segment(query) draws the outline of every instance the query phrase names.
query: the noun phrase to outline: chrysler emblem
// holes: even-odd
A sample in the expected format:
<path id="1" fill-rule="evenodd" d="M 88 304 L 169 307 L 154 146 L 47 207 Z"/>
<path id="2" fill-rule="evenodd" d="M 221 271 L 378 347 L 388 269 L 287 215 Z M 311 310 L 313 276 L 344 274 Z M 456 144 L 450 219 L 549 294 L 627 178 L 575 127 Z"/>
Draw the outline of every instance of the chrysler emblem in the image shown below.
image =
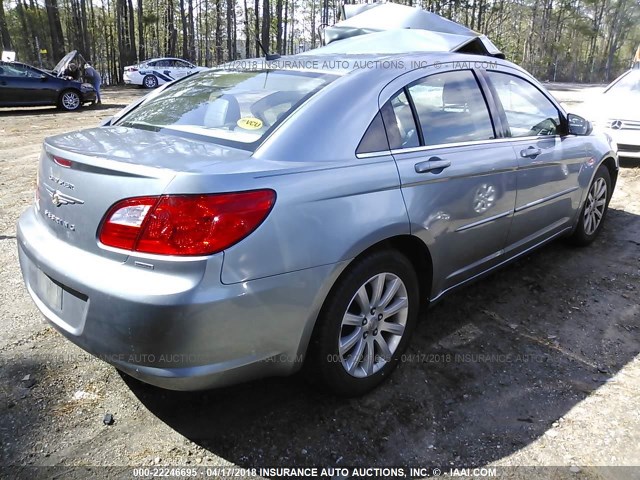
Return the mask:
<path id="1" fill-rule="evenodd" d="M 623 124 L 624 123 L 620 120 L 613 120 L 611 123 L 611 129 L 615 129 L 618 130 L 622 128 Z"/>
<path id="2" fill-rule="evenodd" d="M 59 207 L 63 205 L 84 204 L 84 201 L 74 197 L 65 194 L 48 186 L 45 186 L 47 192 L 51 198 L 53 204 L 57 207 Z"/>

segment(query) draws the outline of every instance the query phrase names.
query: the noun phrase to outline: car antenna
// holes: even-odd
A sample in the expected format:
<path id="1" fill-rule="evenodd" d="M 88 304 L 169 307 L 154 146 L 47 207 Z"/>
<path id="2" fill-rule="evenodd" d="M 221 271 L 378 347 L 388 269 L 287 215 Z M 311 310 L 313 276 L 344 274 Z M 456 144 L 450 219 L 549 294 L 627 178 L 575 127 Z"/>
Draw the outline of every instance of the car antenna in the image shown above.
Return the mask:
<path id="1" fill-rule="evenodd" d="M 265 55 L 266 60 L 269 61 L 276 60 L 280 58 L 280 54 L 269 54 L 258 38 L 256 38 L 256 41 Z"/>

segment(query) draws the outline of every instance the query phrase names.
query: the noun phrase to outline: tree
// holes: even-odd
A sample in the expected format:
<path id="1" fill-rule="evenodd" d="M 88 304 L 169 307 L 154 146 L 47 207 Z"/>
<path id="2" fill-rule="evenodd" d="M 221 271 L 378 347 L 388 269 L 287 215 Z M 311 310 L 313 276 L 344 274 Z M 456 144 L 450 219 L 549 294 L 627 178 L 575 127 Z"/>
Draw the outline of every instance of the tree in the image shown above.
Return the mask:
<path id="1" fill-rule="evenodd" d="M 10 35 L 5 17 L 5 13 L 4 9 L 3 0 L 0 0 L 0 47 L 2 47 L 2 50 L 12 50 L 12 43 Z"/>

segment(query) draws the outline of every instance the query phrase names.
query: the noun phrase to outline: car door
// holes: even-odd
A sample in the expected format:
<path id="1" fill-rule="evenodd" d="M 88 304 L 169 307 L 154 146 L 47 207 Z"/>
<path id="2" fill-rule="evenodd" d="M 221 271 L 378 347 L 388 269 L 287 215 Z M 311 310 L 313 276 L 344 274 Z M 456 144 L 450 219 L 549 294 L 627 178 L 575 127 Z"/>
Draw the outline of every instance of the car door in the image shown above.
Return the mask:
<path id="1" fill-rule="evenodd" d="M 442 65 L 439 72 L 424 76 L 426 72 L 414 72 L 400 77 L 403 87 L 394 82 L 383 90 L 381 99 L 395 89 L 396 93 L 383 105 L 382 110 L 391 150 L 398 167 L 402 189 L 413 234 L 421 238 L 429 248 L 433 259 L 434 279 L 431 297 L 436 297 L 444 291 L 468 280 L 499 263 L 510 225 L 515 203 L 516 187 L 515 169 L 517 164 L 511 145 L 499 138 L 483 91 L 474 72 L 470 70 L 442 71 Z"/>
<path id="2" fill-rule="evenodd" d="M 514 72 L 486 71 L 488 84 L 497 100 L 508 135 L 512 138 L 512 145 L 518 161 L 517 180 L 518 188 L 514 215 L 505 253 L 513 255 L 532 247 L 572 227 L 581 198 L 578 177 L 581 167 L 587 159 L 584 143 L 574 136 L 566 135 L 566 119 L 558 107 L 538 86 Z"/>
<path id="3" fill-rule="evenodd" d="M 47 94 L 46 81 L 41 78 L 43 74 L 25 65 L 17 63 L 5 63 L 2 67 L 2 75 L 0 79 L 0 102 L 9 105 L 38 105 L 47 102 Z"/>
<path id="4" fill-rule="evenodd" d="M 174 78 L 179 79 L 177 78 L 182 78 L 190 74 L 190 66 L 188 63 L 181 60 L 175 60 L 173 70 L 174 74 Z"/>

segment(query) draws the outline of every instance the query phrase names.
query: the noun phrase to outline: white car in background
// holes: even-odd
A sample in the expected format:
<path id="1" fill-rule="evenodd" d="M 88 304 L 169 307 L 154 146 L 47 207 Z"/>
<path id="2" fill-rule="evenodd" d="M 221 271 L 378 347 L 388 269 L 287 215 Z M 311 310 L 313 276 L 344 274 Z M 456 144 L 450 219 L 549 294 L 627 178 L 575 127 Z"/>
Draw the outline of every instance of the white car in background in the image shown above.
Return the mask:
<path id="1" fill-rule="evenodd" d="M 197 73 L 208 69 L 204 67 L 200 67 L 181 59 L 175 58 L 156 58 L 142 62 L 137 65 L 126 66 L 124 69 L 124 77 L 125 84 L 135 85 L 139 85 L 145 88 L 155 88 L 165 83 Z"/>
<path id="2" fill-rule="evenodd" d="M 617 144 L 619 157 L 640 158 L 640 68 L 635 68 L 623 74 L 606 87 L 604 91 L 585 103 L 580 112 L 593 123 L 594 128 L 605 132 L 610 135 Z"/>

